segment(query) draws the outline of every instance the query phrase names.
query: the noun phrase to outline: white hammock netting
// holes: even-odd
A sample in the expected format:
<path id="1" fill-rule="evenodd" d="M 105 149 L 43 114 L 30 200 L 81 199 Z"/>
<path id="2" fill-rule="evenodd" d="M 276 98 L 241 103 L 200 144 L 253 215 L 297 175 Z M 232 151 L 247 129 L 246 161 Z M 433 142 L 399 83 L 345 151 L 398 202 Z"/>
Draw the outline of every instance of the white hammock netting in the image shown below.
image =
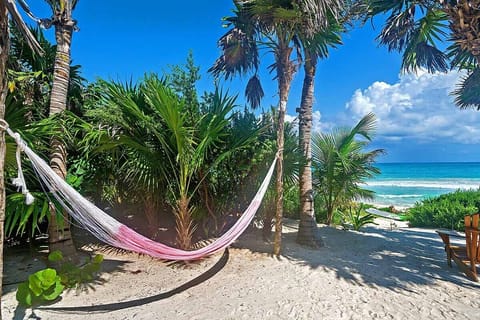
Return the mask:
<path id="1" fill-rule="evenodd" d="M 32 202 L 33 198 L 26 188 L 20 162 L 20 152 L 23 151 L 31 162 L 33 167 L 44 184 L 68 213 L 84 228 L 100 240 L 115 247 L 149 255 L 160 259 L 171 260 L 195 260 L 212 254 L 226 248 L 242 234 L 251 222 L 262 201 L 272 177 L 276 161 L 276 157 L 272 163 L 266 176 L 259 189 L 248 207 L 233 226 L 220 237 L 204 247 L 191 251 L 187 251 L 171 247 L 152 240 L 140 234 L 113 218 L 86 199 L 54 172 L 47 163 L 30 149 L 17 133 L 6 127 L 7 133 L 15 139 L 17 146 L 18 179 L 14 179 L 14 184 L 21 188 L 26 197 L 27 204 Z"/>

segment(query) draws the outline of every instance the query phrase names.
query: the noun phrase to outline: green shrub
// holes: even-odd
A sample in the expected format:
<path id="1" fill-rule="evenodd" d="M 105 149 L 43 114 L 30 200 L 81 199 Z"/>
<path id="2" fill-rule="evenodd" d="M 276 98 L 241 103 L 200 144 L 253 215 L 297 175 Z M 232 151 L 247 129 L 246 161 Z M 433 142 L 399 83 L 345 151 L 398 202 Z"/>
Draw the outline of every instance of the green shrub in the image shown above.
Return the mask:
<path id="1" fill-rule="evenodd" d="M 284 190 L 284 216 L 288 218 L 295 219 L 300 219 L 299 210 L 300 208 L 299 189 L 298 185 L 294 185 L 289 188 L 286 188 L 286 190 Z"/>
<path id="2" fill-rule="evenodd" d="M 49 268 L 34 273 L 29 276 L 27 281 L 20 284 L 16 294 L 16 298 L 19 303 L 24 306 L 29 307 L 57 299 L 64 290 L 64 286 L 61 282 L 61 278 L 57 274 L 56 270 Z"/>
<path id="3" fill-rule="evenodd" d="M 479 211 L 480 199 L 480 189 L 478 190 L 458 190 L 452 193 L 446 194 L 430 199 L 424 200 L 420 203 L 416 203 L 414 207 L 410 209 L 407 214 L 407 220 L 409 220 L 411 226 L 454 229 L 459 230 L 463 230 L 464 224 L 463 220 L 465 215 L 471 214 Z"/>
<path id="4" fill-rule="evenodd" d="M 68 288 L 73 288 L 85 283 L 93 281 L 95 274 L 99 272 L 103 261 L 103 255 L 96 255 L 89 261 L 82 266 L 77 266 L 69 261 L 65 261 L 61 252 L 59 251 L 55 251 L 50 254 L 48 258 L 51 262 L 55 263 L 59 263 L 59 267 L 57 269 L 58 273 L 61 278 L 61 281 L 64 286 Z"/>
<path id="5" fill-rule="evenodd" d="M 69 262 L 65 261 L 63 254 L 59 251 L 54 251 L 47 256 L 50 262 L 58 264 L 57 270 L 51 268 L 47 268 L 36 272 L 30 275 L 27 280 L 19 285 L 16 295 L 16 298 L 20 305 L 27 307 L 35 306 L 51 302 L 58 298 L 63 292 L 65 288 L 72 288 L 84 283 L 94 281 L 94 276 L 100 269 L 103 259 L 103 255 L 96 255 L 90 261 L 79 267 Z"/>
<path id="6" fill-rule="evenodd" d="M 374 222 L 375 216 L 371 214 L 365 212 L 364 208 L 362 204 L 357 207 L 349 207 L 342 215 L 345 223 L 350 224 L 355 231 L 359 231 L 361 227 L 365 225 L 370 223 L 375 224 Z"/>

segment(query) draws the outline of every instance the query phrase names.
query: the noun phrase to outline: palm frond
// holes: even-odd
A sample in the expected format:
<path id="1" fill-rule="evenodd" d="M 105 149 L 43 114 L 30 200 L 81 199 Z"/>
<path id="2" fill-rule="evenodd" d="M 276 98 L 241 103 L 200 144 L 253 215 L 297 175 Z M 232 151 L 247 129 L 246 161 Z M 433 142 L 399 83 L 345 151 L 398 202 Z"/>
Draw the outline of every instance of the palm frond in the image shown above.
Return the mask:
<path id="1" fill-rule="evenodd" d="M 208 71 L 212 73 L 215 77 L 219 77 L 220 75 L 224 75 L 226 79 L 232 78 L 236 74 L 245 74 L 252 70 L 257 70 L 259 65 L 259 61 L 257 44 L 252 35 L 249 35 L 239 28 L 234 28 L 229 30 L 226 34 L 219 39 L 218 44 L 221 50 L 221 56 L 217 59 L 212 67 Z"/>
<path id="2" fill-rule="evenodd" d="M 15 0 L 3 0 L 15 24 L 18 28 L 25 38 L 28 44 L 33 51 L 40 55 L 44 54 L 42 48 L 22 18 L 16 6 Z"/>
<path id="3" fill-rule="evenodd" d="M 264 94 L 264 92 L 259 78 L 257 74 L 255 74 L 255 75 L 251 77 L 247 84 L 245 91 L 245 95 L 247 99 L 247 101 L 253 109 L 255 109 L 260 106 L 261 99 L 263 98 Z"/>
<path id="4" fill-rule="evenodd" d="M 471 71 L 467 76 L 462 78 L 456 89 L 452 93 L 452 95 L 455 96 L 455 103 L 460 109 L 464 109 L 475 108 L 480 111 L 480 66 Z"/>

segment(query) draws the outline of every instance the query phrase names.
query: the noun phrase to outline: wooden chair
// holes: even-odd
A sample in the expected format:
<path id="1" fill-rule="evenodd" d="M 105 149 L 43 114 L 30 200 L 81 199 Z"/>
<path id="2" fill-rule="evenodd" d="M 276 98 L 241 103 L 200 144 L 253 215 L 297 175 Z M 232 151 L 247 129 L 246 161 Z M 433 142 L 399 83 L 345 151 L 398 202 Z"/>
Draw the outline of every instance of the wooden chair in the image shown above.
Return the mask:
<path id="1" fill-rule="evenodd" d="M 477 272 L 477 266 L 480 262 L 480 232 L 479 227 L 480 213 L 465 216 L 464 220 L 465 224 L 465 246 L 461 245 L 455 245 L 451 244 L 450 239 L 451 236 L 458 237 L 458 233 L 446 230 L 438 230 L 437 232 L 442 239 L 445 245 L 445 249 L 447 256 L 448 265 L 451 267 L 451 260 L 453 259 L 459 268 L 472 280 L 478 282 L 479 280 Z"/>

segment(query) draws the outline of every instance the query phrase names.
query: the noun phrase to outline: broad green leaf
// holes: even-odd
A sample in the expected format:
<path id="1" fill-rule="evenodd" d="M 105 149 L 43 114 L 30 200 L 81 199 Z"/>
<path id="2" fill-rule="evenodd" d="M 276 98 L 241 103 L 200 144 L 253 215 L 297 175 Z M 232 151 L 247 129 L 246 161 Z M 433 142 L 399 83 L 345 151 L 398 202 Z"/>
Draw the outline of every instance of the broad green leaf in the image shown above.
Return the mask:
<path id="1" fill-rule="evenodd" d="M 51 301 L 54 300 L 60 296 L 64 289 L 65 288 L 64 285 L 62 285 L 60 281 L 60 277 L 57 276 L 55 279 L 55 284 L 53 285 L 47 290 L 45 292 L 42 296 L 45 300 Z"/>
<path id="2" fill-rule="evenodd" d="M 16 294 L 16 298 L 19 303 L 24 306 L 28 307 L 32 306 L 32 295 L 29 286 L 30 285 L 26 282 L 22 282 L 18 287 Z"/>
<path id="3" fill-rule="evenodd" d="M 63 260 L 64 258 L 62 252 L 58 250 L 56 250 L 52 252 L 48 255 L 48 260 L 51 262 L 58 262 Z"/>
<path id="4" fill-rule="evenodd" d="M 42 294 L 43 290 L 42 286 L 41 281 L 38 277 L 38 271 L 37 273 L 30 275 L 28 279 L 28 284 L 29 288 L 34 295 L 38 297 L 39 296 Z"/>

